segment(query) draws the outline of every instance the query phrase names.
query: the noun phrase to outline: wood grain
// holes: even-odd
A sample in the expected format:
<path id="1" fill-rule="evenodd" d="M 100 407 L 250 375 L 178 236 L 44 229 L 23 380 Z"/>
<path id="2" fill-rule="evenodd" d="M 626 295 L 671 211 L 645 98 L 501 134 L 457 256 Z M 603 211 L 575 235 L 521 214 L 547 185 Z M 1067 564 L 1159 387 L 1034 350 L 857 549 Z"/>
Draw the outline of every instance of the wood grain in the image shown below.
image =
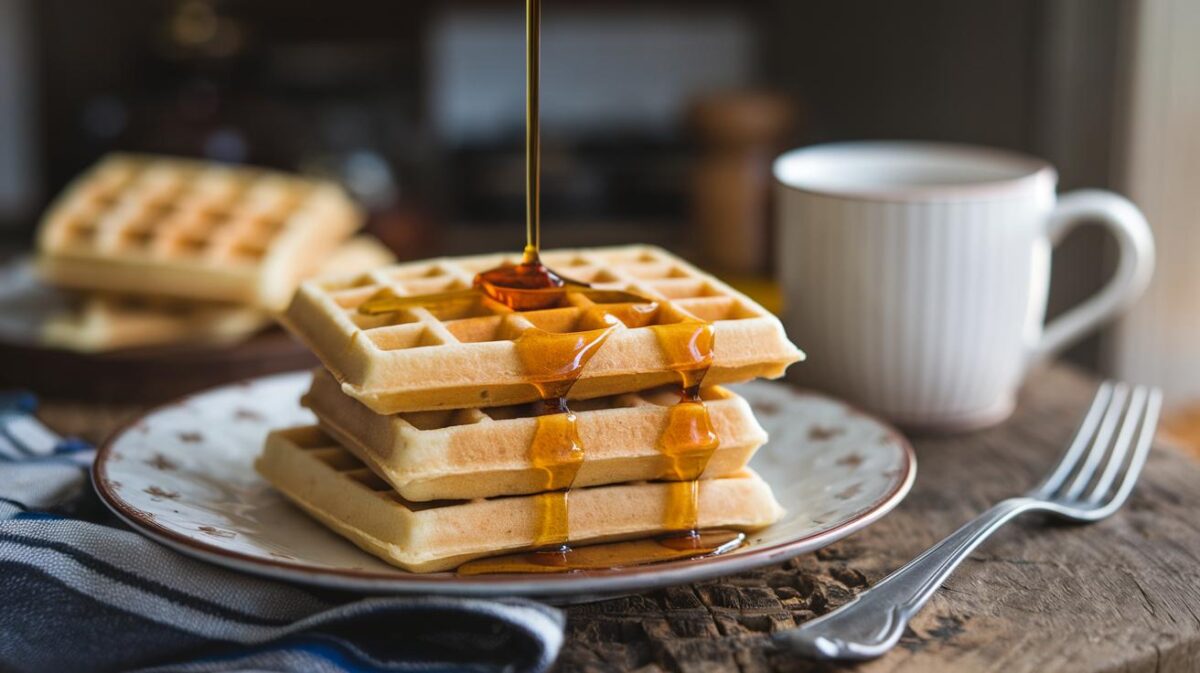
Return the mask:
<path id="1" fill-rule="evenodd" d="M 916 673 L 950 671 L 1191 672 L 1200 667 L 1200 463 L 1167 446 L 1157 446 L 1131 502 L 1114 518 L 1091 526 L 1053 524 L 1031 516 L 1009 525 L 965 563 L 918 617 L 897 649 L 884 658 L 854 667 L 811 663 L 773 648 L 767 635 L 828 611 L 887 574 L 997 500 L 1029 488 L 1057 458 L 1095 390 L 1095 381 L 1071 369 L 1058 367 L 1035 374 L 1024 389 L 1016 416 L 996 428 L 960 436 L 914 438 L 919 462 L 917 482 L 909 498 L 884 520 L 836 545 L 776 567 L 713 581 L 568 608 L 568 637 L 556 669 L 564 673 L 603 671 L 860 671 L 866 673 Z M 139 410 L 136 406 L 96 406 L 44 402 L 41 414 L 51 427 L 96 441 Z"/>
<path id="2" fill-rule="evenodd" d="M 766 635 L 826 612 L 879 579 L 994 502 L 1029 488 L 1056 459 L 1093 394 L 1096 383 L 1072 370 L 1058 367 L 1035 375 L 1024 390 L 1017 415 L 997 428 L 961 436 L 915 438 L 920 469 L 911 497 L 883 521 L 837 545 L 768 570 L 648 594 L 569 608 L 569 637 L 557 669 L 563 672 L 619 670 L 662 671 L 815 671 L 852 670 L 865 672 L 1040 671 L 1200 671 L 1200 465 L 1170 448 L 1156 447 L 1132 501 L 1115 518 L 1090 526 L 1060 525 L 1030 515 L 1008 526 L 964 564 L 913 623 L 899 647 L 884 658 L 855 667 L 810 663 L 772 647 Z"/>

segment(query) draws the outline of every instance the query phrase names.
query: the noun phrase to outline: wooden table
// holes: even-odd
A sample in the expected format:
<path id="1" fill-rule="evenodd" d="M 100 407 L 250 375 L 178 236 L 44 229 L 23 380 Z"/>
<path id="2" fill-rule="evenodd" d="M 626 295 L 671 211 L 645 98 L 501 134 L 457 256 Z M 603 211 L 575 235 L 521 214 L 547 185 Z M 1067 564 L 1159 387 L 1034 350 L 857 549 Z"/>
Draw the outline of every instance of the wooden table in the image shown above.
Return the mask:
<path id="1" fill-rule="evenodd" d="M 915 438 L 919 461 L 917 482 L 909 498 L 881 522 L 829 548 L 759 572 L 569 608 L 568 637 L 558 664 L 558 671 L 832 671 L 893 672 L 990 671 L 1180 672 L 1200 670 L 1200 463 L 1167 445 L 1156 446 L 1132 500 L 1113 519 L 1090 526 L 1051 525 L 1031 516 L 1010 525 L 967 561 L 917 618 L 897 649 L 884 658 L 855 667 L 813 664 L 772 648 L 767 635 L 828 611 L 894 569 L 992 503 L 1030 487 L 1055 460 L 1071 435 L 1095 388 L 1095 382 L 1071 369 L 1059 367 L 1035 374 L 1025 387 L 1016 416 L 998 427 L 960 436 Z M 136 408 L 50 403 L 44 405 L 42 415 L 52 427 L 96 440 Z"/>

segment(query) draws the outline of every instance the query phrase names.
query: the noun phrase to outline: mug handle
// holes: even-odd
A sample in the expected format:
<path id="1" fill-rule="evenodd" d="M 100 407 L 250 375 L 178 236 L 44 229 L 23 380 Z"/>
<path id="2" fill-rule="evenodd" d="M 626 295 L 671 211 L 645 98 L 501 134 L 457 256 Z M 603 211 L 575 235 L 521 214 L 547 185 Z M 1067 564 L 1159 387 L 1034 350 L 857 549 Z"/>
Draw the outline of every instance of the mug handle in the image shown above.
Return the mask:
<path id="1" fill-rule="evenodd" d="M 1101 190 L 1080 190 L 1063 195 L 1047 220 L 1046 233 L 1052 245 L 1057 245 L 1071 229 L 1083 223 L 1096 222 L 1105 226 L 1118 241 L 1119 257 L 1115 273 L 1102 289 L 1047 324 L 1039 341 L 1031 347 L 1030 361 L 1034 362 L 1053 355 L 1129 305 L 1145 290 L 1153 271 L 1155 260 L 1154 242 L 1148 223 L 1138 208 L 1127 199 L 1114 193 Z"/>

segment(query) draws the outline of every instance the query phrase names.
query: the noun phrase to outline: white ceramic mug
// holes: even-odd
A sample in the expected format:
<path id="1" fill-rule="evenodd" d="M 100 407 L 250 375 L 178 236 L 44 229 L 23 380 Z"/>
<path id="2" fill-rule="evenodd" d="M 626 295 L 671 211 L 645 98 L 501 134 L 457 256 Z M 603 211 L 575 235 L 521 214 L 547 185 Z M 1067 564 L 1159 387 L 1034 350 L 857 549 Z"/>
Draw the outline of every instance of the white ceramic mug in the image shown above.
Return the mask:
<path id="1" fill-rule="evenodd" d="M 1091 189 L 1055 197 L 1057 174 L 1045 161 L 1010 152 L 980 147 L 922 142 L 852 142 L 815 146 L 785 153 L 774 164 L 777 194 L 777 267 L 785 298 L 785 323 L 792 339 L 808 353 L 808 361 L 790 370 L 801 383 L 828 390 L 905 426 L 949 430 L 995 423 L 1012 413 L 1017 388 L 1029 365 L 1071 343 L 1123 308 L 1144 290 L 1154 266 L 1153 240 L 1145 218 L 1133 204 L 1119 195 Z M 1115 276 L 1100 291 L 1043 327 L 1049 284 L 1051 248 L 1073 226 L 1085 222 L 1101 222 L 1118 239 L 1120 255 Z"/>

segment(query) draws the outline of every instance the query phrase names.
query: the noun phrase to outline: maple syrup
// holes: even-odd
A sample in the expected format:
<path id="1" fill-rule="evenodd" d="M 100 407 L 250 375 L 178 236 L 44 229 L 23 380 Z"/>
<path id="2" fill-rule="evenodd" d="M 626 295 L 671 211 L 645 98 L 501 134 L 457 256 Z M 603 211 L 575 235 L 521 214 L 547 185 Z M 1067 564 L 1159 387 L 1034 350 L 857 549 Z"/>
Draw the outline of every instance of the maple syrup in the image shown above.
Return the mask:
<path id="1" fill-rule="evenodd" d="M 540 272 L 516 271 L 524 264 L 502 266 L 478 274 L 470 288 L 427 294 L 406 296 L 398 295 L 390 288 L 383 288 L 372 295 L 357 308 L 358 312 L 365 315 L 379 315 L 413 308 L 435 306 L 451 306 L 457 302 L 470 303 L 485 295 L 516 311 L 526 311 L 555 308 L 570 305 L 570 295 L 578 294 L 597 304 L 611 305 L 624 304 L 645 306 L 655 304 L 653 300 L 638 294 L 623 290 L 595 288 L 586 283 L 565 279 L 543 266 L 545 272 L 565 281 L 563 286 L 527 287 L 503 287 L 503 282 L 523 283 Z M 616 306 L 605 306 L 613 312 L 628 315 L 632 308 Z"/>
<path id="2" fill-rule="evenodd" d="M 488 296 L 514 310 L 521 311 L 537 310 L 556 307 L 566 298 L 563 288 L 569 285 L 580 290 L 587 288 L 586 284 L 564 278 L 541 263 L 536 248 L 526 246 L 525 259 L 519 264 L 502 266 L 482 272 L 474 278 L 474 286 Z"/>
<path id="3" fill-rule="evenodd" d="M 538 526 L 535 533 L 534 546 L 539 548 L 561 547 L 567 543 L 569 535 L 568 502 L 571 487 L 584 459 L 584 450 L 578 434 L 575 414 L 564 406 L 560 410 L 537 417 L 537 426 L 529 451 L 531 463 L 545 476 L 540 488 L 546 492 L 536 496 Z"/>
<path id="4" fill-rule="evenodd" d="M 551 402 L 555 408 L 566 410 L 566 397 L 588 363 L 620 323 L 617 319 L 606 312 L 589 313 L 580 318 L 578 325 L 584 330 L 561 333 L 551 332 L 535 327 L 525 330 L 515 341 L 516 352 L 526 374 L 526 381 L 534 387 L 543 403 Z M 594 314 L 600 324 L 595 326 L 585 324 Z"/>
<path id="5" fill-rule="evenodd" d="M 526 243 L 521 262 L 486 270 L 476 276 L 471 288 L 420 296 L 399 296 L 389 289 L 380 290 L 359 307 L 361 314 L 376 315 L 410 308 L 477 300 L 481 293 L 515 311 L 532 311 L 571 306 L 570 296 L 578 292 L 592 301 L 570 332 L 552 332 L 536 327 L 524 331 L 514 342 L 529 384 L 535 388 L 539 400 L 533 407 L 537 424 L 529 450 L 530 461 L 543 477 L 539 494 L 532 497 L 536 507 L 535 551 L 479 559 L 460 566 L 458 574 L 553 572 L 602 569 L 721 554 L 744 544 L 744 534 L 726 530 L 699 530 L 699 480 L 719 443 L 699 388 L 712 363 L 714 332 L 710 323 L 695 319 L 666 324 L 653 324 L 660 304 L 628 291 L 598 289 L 558 274 L 540 261 L 539 64 L 540 0 L 526 0 Z M 668 412 L 668 421 L 657 445 L 665 461 L 660 472 L 668 492 L 663 524 L 668 534 L 635 540 L 570 548 L 569 541 L 569 502 L 571 487 L 587 453 L 566 398 L 584 368 L 619 326 L 652 328 L 670 369 L 680 376 L 680 399 Z"/>
<path id="6" fill-rule="evenodd" d="M 685 534 L 665 535 L 563 549 L 527 552 L 484 558 L 466 562 L 457 569 L 458 574 L 466 576 L 501 573 L 557 573 L 579 571 L 602 570 L 718 555 L 735 550 L 745 544 L 745 534 L 734 530 L 712 529 Z"/>
<path id="7" fill-rule="evenodd" d="M 669 409 L 667 425 L 659 440 L 659 449 L 665 459 L 664 476 L 670 479 L 664 526 L 672 531 L 696 531 L 699 526 L 699 481 L 719 443 L 709 412 L 700 395 L 700 387 L 713 359 L 714 331 L 710 323 L 694 320 L 651 327 L 667 359 L 667 366 L 680 376 L 680 400 Z"/>
<path id="8" fill-rule="evenodd" d="M 540 248 L 540 44 L 541 0 L 526 0 L 526 147 L 526 243 L 523 264 L 538 263 Z"/>

